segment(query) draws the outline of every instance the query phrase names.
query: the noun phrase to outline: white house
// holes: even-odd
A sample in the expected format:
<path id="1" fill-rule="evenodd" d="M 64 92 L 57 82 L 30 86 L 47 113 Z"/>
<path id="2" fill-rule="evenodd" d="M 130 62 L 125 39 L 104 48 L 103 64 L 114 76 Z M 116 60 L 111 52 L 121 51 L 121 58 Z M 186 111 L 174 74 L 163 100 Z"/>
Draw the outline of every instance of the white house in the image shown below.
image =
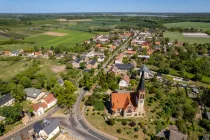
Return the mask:
<path id="1" fill-rule="evenodd" d="M 38 134 L 41 138 L 45 140 L 49 140 L 51 139 L 60 132 L 59 121 L 60 120 L 54 119 L 55 120 L 50 120 L 44 119 L 43 122 L 39 122 L 39 124 L 35 124 L 34 126 L 34 130 L 36 134 Z"/>
<path id="2" fill-rule="evenodd" d="M 43 97 L 45 96 L 45 94 L 42 90 L 33 88 L 25 88 L 24 91 L 26 93 L 27 97 L 26 99 L 30 101 L 35 104 L 36 103 Z"/>
<path id="3" fill-rule="evenodd" d="M 48 108 L 46 107 L 48 107 L 46 103 L 42 102 L 40 102 L 36 104 L 32 104 L 33 112 L 35 115 L 40 116 L 45 113 L 45 112 Z"/>
<path id="4" fill-rule="evenodd" d="M 14 102 L 15 99 L 9 94 L 5 94 L 7 95 L 2 95 L 4 96 L 0 97 L 0 107 L 7 106 L 11 106 Z"/>
<path id="5" fill-rule="evenodd" d="M 43 98 L 42 102 L 46 103 L 47 105 L 47 109 L 51 108 L 53 106 L 57 103 L 57 99 L 55 98 L 53 94 L 51 94 L 47 95 L 47 96 Z"/>
<path id="6" fill-rule="evenodd" d="M 128 75 L 124 75 L 120 81 L 119 84 L 120 89 L 121 88 L 125 88 L 129 86 L 130 79 Z"/>
<path id="7" fill-rule="evenodd" d="M 104 57 L 98 57 L 97 61 L 99 62 L 103 62 L 105 60 Z"/>

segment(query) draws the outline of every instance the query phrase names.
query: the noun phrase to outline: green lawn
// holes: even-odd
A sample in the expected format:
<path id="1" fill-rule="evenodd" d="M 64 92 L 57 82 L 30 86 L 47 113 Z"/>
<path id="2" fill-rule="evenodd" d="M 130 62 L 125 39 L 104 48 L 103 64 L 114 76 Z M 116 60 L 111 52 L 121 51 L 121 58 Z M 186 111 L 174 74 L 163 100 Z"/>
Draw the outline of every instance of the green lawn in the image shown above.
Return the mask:
<path id="1" fill-rule="evenodd" d="M 0 36 L 0 41 L 4 41 L 9 39 L 9 38 L 2 36 Z"/>
<path id="2" fill-rule="evenodd" d="M 9 45 L 0 45 L 0 50 L 13 50 L 26 49 L 33 48 L 34 44 L 11 44 Z"/>
<path id="3" fill-rule="evenodd" d="M 29 41 L 33 41 L 37 43 L 35 44 L 38 45 L 39 47 L 43 47 L 42 46 L 47 48 L 48 47 L 62 45 L 66 47 L 73 47 L 77 44 L 75 43 L 81 43 L 85 41 L 90 39 L 90 38 L 94 36 L 95 35 L 90 33 L 78 31 L 72 30 L 55 30 L 52 32 L 67 33 L 67 35 L 66 36 L 62 36 L 58 37 L 59 36 L 53 36 L 41 34 L 36 36 L 30 37 L 25 40 Z"/>
<path id="4" fill-rule="evenodd" d="M 101 101 L 97 101 L 94 106 L 94 109 L 97 111 L 104 110 L 104 103 Z"/>
<path id="5" fill-rule="evenodd" d="M 191 28 L 202 29 L 203 31 L 210 30 L 210 23 L 198 22 L 180 22 L 176 23 L 172 23 L 164 24 L 164 26 L 166 26 L 168 28 L 178 27 L 185 28 Z"/>
<path id="6" fill-rule="evenodd" d="M 0 68 L 1 66 L 0 73 L 0 79 L 5 80 L 6 80 L 10 79 L 21 71 L 25 70 L 25 69 L 29 67 L 25 65 L 29 65 L 33 62 L 31 61 L 21 61 L 13 63 L 14 62 L 4 61 L 0 61 Z"/>
<path id="7" fill-rule="evenodd" d="M 182 35 L 181 33 L 177 32 L 172 32 L 166 31 L 168 32 L 164 32 L 164 36 L 166 39 L 166 37 L 170 38 L 171 43 L 172 42 L 176 40 L 177 39 L 179 41 L 183 42 L 187 42 L 191 44 L 196 43 L 202 43 L 200 44 L 206 43 L 210 43 L 210 38 L 206 38 L 192 37 L 187 37 Z"/>

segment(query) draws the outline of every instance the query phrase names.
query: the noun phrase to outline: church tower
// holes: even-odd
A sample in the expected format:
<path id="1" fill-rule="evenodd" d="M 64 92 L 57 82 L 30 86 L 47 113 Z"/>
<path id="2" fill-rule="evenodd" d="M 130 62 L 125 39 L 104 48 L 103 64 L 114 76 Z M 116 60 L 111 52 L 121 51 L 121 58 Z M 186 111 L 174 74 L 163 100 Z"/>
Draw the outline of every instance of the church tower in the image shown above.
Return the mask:
<path id="1" fill-rule="evenodd" d="M 145 114 L 144 106 L 145 94 L 145 84 L 144 77 L 145 71 L 142 71 L 141 77 L 137 91 L 138 96 L 137 94 L 138 102 L 138 116 L 144 116 Z"/>

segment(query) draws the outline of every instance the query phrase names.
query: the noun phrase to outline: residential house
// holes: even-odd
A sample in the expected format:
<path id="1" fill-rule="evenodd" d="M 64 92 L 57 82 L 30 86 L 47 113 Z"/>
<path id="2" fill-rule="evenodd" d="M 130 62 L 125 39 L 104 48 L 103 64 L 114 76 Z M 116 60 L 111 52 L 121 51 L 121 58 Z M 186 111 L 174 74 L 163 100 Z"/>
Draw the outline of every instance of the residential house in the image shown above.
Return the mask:
<path id="1" fill-rule="evenodd" d="M 124 55 L 125 54 L 121 53 L 116 57 L 115 62 L 115 64 L 122 64 L 123 62 L 122 63 Z"/>
<path id="2" fill-rule="evenodd" d="M 108 72 L 112 72 L 116 74 L 117 74 L 118 70 L 119 69 L 115 66 L 112 66 L 109 70 Z"/>
<path id="3" fill-rule="evenodd" d="M 151 48 L 147 50 L 147 55 L 149 55 L 154 54 L 152 53 L 154 52 Z"/>
<path id="4" fill-rule="evenodd" d="M 138 55 L 139 58 L 144 59 L 149 59 L 151 57 L 148 55 Z"/>
<path id="5" fill-rule="evenodd" d="M 145 93 L 144 78 L 144 74 L 142 74 L 138 88 L 137 87 L 137 92 L 115 92 L 111 94 L 111 103 L 112 115 L 115 116 L 120 115 L 126 118 L 129 117 L 144 117 L 145 115 L 144 103 L 145 95 L 147 93 Z"/>
<path id="6" fill-rule="evenodd" d="M 103 45 L 101 44 L 97 44 L 96 46 L 100 51 L 104 51 L 106 48 L 101 46 Z"/>
<path id="7" fill-rule="evenodd" d="M 43 55 L 41 51 L 37 52 L 34 52 L 34 57 L 37 58 L 41 58 Z"/>
<path id="8" fill-rule="evenodd" d="M 115 46 L 120 46 L 122 44 L 120 40 L 114 40 L 113 43 Z"/>
<path id="9" fill-rule="evenodd" d="M 114 65 L 118 68 L 118 72 L 119 70 L 122 71 L 127 71 L 132 69 L 133 68 L 135 67 L 131 64 L 116 64 Z"/>
<path id="10" fill-rule="evenodd" d="M 144 50 L 145 47 L 145 49 L 149 49 L 150 47 L 150 43 L 149 42 L 145 42 L 141 44 L 141 46 Z"/>
<path id="11" fill-rule="evenodd" d="M 128 47 L 127 50 L 129 51 L 133 51 L 133 47 Z"/>
<path id="12" fill-rule="evenodd" d="M 119 87 L 122 88 L 127 88 L 129 86 L 130 78 L 128 75 L 123 75 L 123 76 L 120 81 L 119 83 Z"/>
<path id="13" fill-rule="evenodd" d="M 154 76 L 151 72 L 146 66 L 147 65 L 142 65 L 140 68 L 140 78 L 142 74 L 144 71 L 145 79 L 149 79 L 154 77 Z"/>
<path id="14" fill-rule="evenodd" d="M 7 106 L 11 106 L 14 102 L 15 99 L 10 95 L 12 94 L 7 94 L 0 97 L 0 107 Z"/>
<path id="15" fill-rule="evenodd" d="M 114 51 L 116 48 L 116 46 L 111 45 L 110 47 L 110 51 Z"/>
<path id="16" fill-rule="evenodd" d="M 159 133 L 157 133 L 156 137 L 163 138 L 170 140 L 188 140 L 188 136 L 185 134 L 184 134 L 178 130 L 177 126 L 173 125 L 168 126 L 166 129 L 162 129 Z"/>
<path id="17" fill-rule="evenodd" d="M 98 62 L 102 62 L 106 59 L 102 56 L 99 56 L 97 59 Z"/>
<path id="18" fill-rule="evenodd" d="M 80 58 L 75 59 L 72 63 L 72 66 L 75 68 L 79 68 L 80 67 L 80 63 L 82 63 L 84 61 Z"/>
<path id="19" fill-rule="evenodd" d="M 205 110 L 205 115 L 206 119 L 210 120 L 210 112 L 206 111 Z"/>
<path id="20" fill-rule="evenodd" d="M 19 51 L 15 50 L 13 51 L 11 51 L 11 55 L 9 56 L 18 56 L 19 55 Z"/>
<path id="21" fill-rule="evenodd" d="M 159 46 L 160 44 L 161 46 L 161 42 L 155 42 L 155 45 Z"/>
<path id="22" fill-rule="evenodd" d="M 46 96 L 42 99 L 42 103 L 43 102 L 47 104 L 47 109 L 48 109 L 54 106 L 55 104 L 56 106 L 57 100 L 54 96 L 53 94 L 50 94 Z"/>
<path id="23" fill-rule="evenodd" d="M 25 94 L 26 92 L 27 98 L 25 98 L 33 103 L 37 103 L 41 98 L 45 96 L 45 94 L 42 90 L 33 88 L 25 88 L 24 90 Z"/>
<path id="24" fill-rule="evenodd" d="M 86 66 L 86 70 L 87 68 L 89 70 L 93 68 L 94 69 L 96 69 L 98 66 L 98 64 L 96 60 L 94 60 L 90 61 Z"/>
<path id="25" fill-rule="evenodd" d="M 35 124 L 33 127 L 36 134 L 37 135 L 43 139 L 45 140 L 49 140 L 51 139 L 60 132 L 59 121 L 60 120 L 54 119 L 52 120 L 48 119 L 44 119 L 41 123 L 40 121 L 36 123 Z"/>
<path id="26" fill-rule="evenodd" d="M 4 50 L 3 53 L 4 55 L 9 56 L 11 55 L 11 51 L 9 50 Z"/>
<path id="27" fill-rule="evenodd" d="M 124 52 L 126 53 L 126 54 L 130 56 L 132 56 L 138 53 L 136 51 L 128 50 Z"/>
<path id="28" fill-rule="evenodd" d="M 40 116 L 44 114 L 47 109 L 47 104 L 44 102 L 38 102 L 40 103 L 32 104 L 33 112 L 35 115 Z"/>

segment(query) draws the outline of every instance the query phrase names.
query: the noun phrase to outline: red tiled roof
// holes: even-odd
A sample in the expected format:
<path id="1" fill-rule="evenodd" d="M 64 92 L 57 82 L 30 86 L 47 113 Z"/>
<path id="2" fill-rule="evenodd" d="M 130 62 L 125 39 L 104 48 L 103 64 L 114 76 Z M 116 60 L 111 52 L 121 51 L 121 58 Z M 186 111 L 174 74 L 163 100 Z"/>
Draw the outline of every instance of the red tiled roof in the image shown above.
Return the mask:
<path id="1" fill-rule="evenodd" d="M 101 44 L 97 44 L 96 47 L 102 47 L 102 45 Z"/>
<path id="2" fill-rule="evenodd" d="M 123 59 L 123 53 L 119 54 L 116 58 L 116 60 L 120 60 Z"/>
<path id="3" fill-rule="evenodd" d="M 111 46 L 110 48 L 114 50 L 115 48 L 116 50 L 116 46 Z"/>
<path id="4" fill-rule="evenodd" d="M 135 108 L 132 103 L 131 100 L 132 100 L 131 97 L 131 93 L 127 92 L 129 93 L 112 93 L 111 96 L 112 106 L 112 110 L 121 109 L 126 109 L 129 104 L 131 104 L 133 106 L 134 110 Z"/>
<path id="5" fill-rule="evenodd" d="M 32 108 L 35 109 L 33 110 L 37 112 L 40 107 L 45 108 L 47 107 L 47 104 L 43 102 L 39 102 L 41 103 L 33 104 L 32 103 Z"/>
<path id="6" fill-rule="evenodd" d="M 125 50 L 126 54 L 136 54 L 136 51 L 127 50 L 126 52 Z"/>
<path id="7" fill-rule="evenodd" d="M 41 52 L 35 52 L 34 55 L 39 56 L 43 55 L 42 54 Z"/>
<path id="8" fill-rule="evenodd" d="M 148 42 L 144 42 L 143 41 L 142 46 L 150 46 L 150 43 Z"/>
<path id="9" fill-rule="evenodd" d="M 48 104 L 54 101 L 55 99 L 56 101 L 56 99 L 53 94 L 51 94 L 47 95 L 47 96 L 43 98 L 46 103 Z"/>
<path id="10" fill-rule="evenodd" d="M 155 42 L 155 45 L 160 45 L 162 43 L 160 42 Z"/>
<path id="11" fill-rule="evenodd" d="M 12 52 L 8 50 L 6 50 L 5 49 L 4 54 L 10 54 Z"/>

